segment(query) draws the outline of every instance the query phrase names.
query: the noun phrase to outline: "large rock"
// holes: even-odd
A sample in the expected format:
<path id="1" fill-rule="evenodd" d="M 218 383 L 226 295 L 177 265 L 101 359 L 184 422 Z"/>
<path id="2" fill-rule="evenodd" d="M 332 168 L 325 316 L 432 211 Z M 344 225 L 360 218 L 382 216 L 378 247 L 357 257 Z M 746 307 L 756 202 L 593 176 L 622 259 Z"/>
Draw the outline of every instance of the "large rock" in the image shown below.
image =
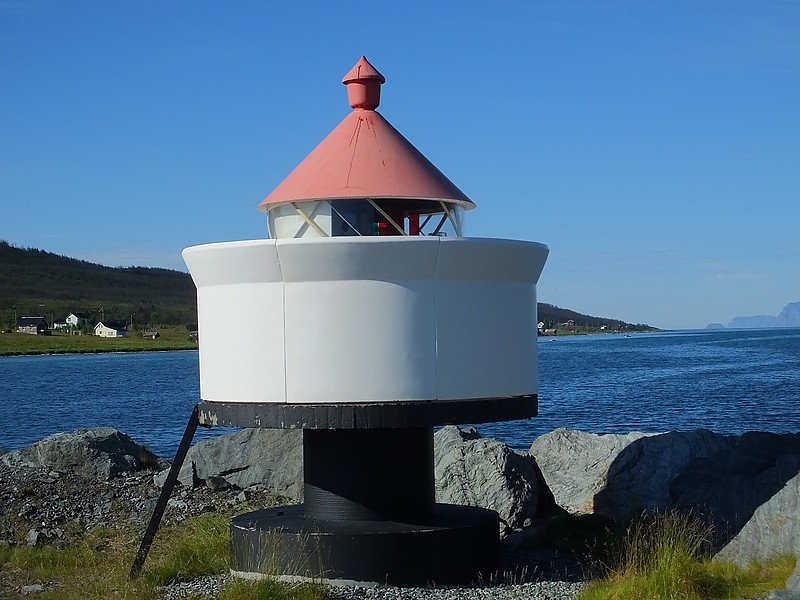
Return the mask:
<path id="1" fill-rule="evenodd" d="M 454 426 L 441 428 L 434 436 L 434 465 L 436 498 L 437 502 L 475 506 L 496 510 L 504 524 L 511 529 L 521 529 L 526 519 L 533 518 L 537 509 L 537 482 L 535 466 L 531 457 L 516 452 L 500 442 L 483 437 L 473 428 L 462 430 Z"/>
<path id="2" fill-rule="evenodd" d="M 605 489 L 611 465 L 619 458 L 624 449 L 647 434 L 635 432 L 624 435 L 599 435 L 559 428 L 536 439 L 528 452 L 534 456 L 545 481 L 559 506 L 574 514 L 589 514 L 595 512 L 595 496 Z"/>
<path id="3" fill-rule="evenodd" d="M 732 562 L 742 567 L 755 560 L 765 560 L 778 556 L 793 553 L 800 558 L 800 474 L 796 474 L 775 494 L 755 510 L 751 518 L 720 552 L 715 556 L 715 560 L 724 560 Z M 796 473 L 800 470 L 800 458 L 796 457 L 785 457 L 781 466 Z"/>
<path id="4" fill-rule="evenodd" d="M 228 486 L 243 489 L 259 484 L 271 493 L 293 499 L 301 499 L 303 490 L 302 431 L 290 429 L 281 430 L 258 428 L 238 430 L 229 434 L 204 440 L 190 448 L 179 474 L 178 480 L 187 487 L 202 485 L 217 488 Z M 162 486 L 166 478 L 168 469 L 155 477 L 155 485 Z"/>
<path id="5" fill-rule="evenodd" d="M 670 484 L 670 493 L 673 507 L 685 513 L 700 515 L 709 524 L 713 526 L 713 540 L 718 545 L 725 544 L 742 529 L 761 506 L 772 501 L 800 471 L 800 435 L 750 432 L 731 438 L 731 444 L 710 456 L 698 456 L 688 463 Z M 793 518 L 800 518 L 800 512 L 795 511 Z"/>
<path id="6" fill-rule="evenodd" d="M 659 434 L 597 435 L 561 429 L 539 437 L 529 451 L 535 456 L 544 478 L 559 505 L 576 514 L 594 513 L 622 521 L 641 511 L 667 512 L 673 510 L 695 517 L 708 527 L 712 544 L 719 549 L 742 529 L 757 509 L 785 486 L 800 471 L 800 435 L 752 432 L 737 436 L 723 436 L 704 430 Z"/>
<path id="7" fill-rule="evenodd" d="M 145 448 L 137 444 L 127 435 L 109 427 L 100 427 L 91 429 L 80 429 L 70 433 L 57 433 L 24 448 L 0 456 L 0 462 L 14 468 L 23 467 L 47 469 L 62 472 L 70 471 L 86 477 L 94 477 L 105 480 L 118 473 L 135 471 L 164 465 L 158 457 Z"/>
<path id="8" fill-rule="evenodd" d="M 800 599 L 800 548 L 794 553 L 798 560 L 794 571 L 788 579 L 786 583 L 786 590 L 788 593 L 785 597 L 789 600 L 796 600 Z"/>
<path id="9" fill-rule="evenodd" d="M 732 439 L 704 430 L 681 433 L 648 434 L 635 432 L 624 435 L 599 435 L 563 429 L 558 429 L 536 439 L 530 448 L 547 484 L 559 505 L 574 514 L 598 514 L 615 519 L 622 520 L 644 510 L 666 511 L 673 506 L 670 484 L 694 458 L 713 455 L 732 446 Z"/>

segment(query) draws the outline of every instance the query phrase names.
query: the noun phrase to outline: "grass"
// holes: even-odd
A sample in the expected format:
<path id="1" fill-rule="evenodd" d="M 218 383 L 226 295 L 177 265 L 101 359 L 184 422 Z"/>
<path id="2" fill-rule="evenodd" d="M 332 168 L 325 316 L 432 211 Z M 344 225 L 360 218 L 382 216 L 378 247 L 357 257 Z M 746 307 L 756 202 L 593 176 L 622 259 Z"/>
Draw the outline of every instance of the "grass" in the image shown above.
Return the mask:
<path id="1" fill-rule="evenodd" d="M 606 522 L 578 518 L 571 524 L 568 518 L 562 518 L 551 526 L 548 535 L 566 550 L 587 551 L 607 561 L 603 577 L 590 582 L 580 595 L 580 600 L 739 600 L 764 596 L 769 591 L 783 588 L 795 565 L 795 557 L 785 556 L 741 569 L 730 563 L 712 561 L 707 550 L 707 533 L 696 521 L 679 514 L 669 514 L 639 519 L 627 528 L 610 527 Z M 133 581 L 128 581 L 128 573 L 139 542 L 139 536 L 131 530 L 96 529 L 80 543 L 66 548 L 44 547 L 0 546 L 0 598 L 16 599 L 25 597 L 19 591 L 23 585 L 45 584 L 45 590 L 35 595 L 38 600 L 106 599 L 149 600 L 159 598 L 159 586 L 207 575 L 226 573 L 229 568 L 229 516 L 205 514 L 160 530 L 140 577 Z M 270 579 L 256 581 L 234 580 L 224 585 L 218 600 L 325 600 L 327 588 L 317 583 L 280 583 Z"/>
<path id="2" fill-rule="evenodd" d="M 746 569 L 741 569 L 730 563 L 712 561 L 707 542 L 708 533 L 695 519 L 676 513 L 640 518 L 626 530 L 621 538 L 612 538 L 608 554 L 607 575 L 601 579 L 591 582 L 580 596 L 580 600 L 618 600 L 646 598 L 653 600 L 731 600 L 757 597 L 775 589 L 783 589 L 795 565 L 795 558 L 791 556 L 780 557 L 763 563 L 755 563 Z"/>
<path id="3" fill-rule="evenodd" d="M 51 335 L 32 335 L 17 333 L 0 334 L 0 356 L 75 353 L 122 352 L 157 351 L 194 349 L 198 347 L 197 342 L 189 339 L 189 331 L 184 327 L 163 327 L 158 329 L 160 336 L 157 340 L 143 339 L 139 331 L 132 331 L 127 338 L 101 338 L 92 334 L 76 335 L 55 332 Z"/>
<path id="4" fill-rule="evenodd" d="M 134 532 L 123 530 L 95 530 L 81 543 L 66 548 L 44 547 L 0 547 L 0 598 L 25 598 L 18 590 L 27 585 L 44 584 L 46 590 L 36 595 L 37 600 L 73 600 L 77 598 L 88 600 L 113 598 L 121 600 L 151 600 L 159 597 L 159 586 L 192 579 L 199 576 L 226 573 L 229 569 L 229 517 L 216 514 L 198 516 L 175 526 L 163 527 L 159 532 L 140 577 L 132 581 L 128 580 L 129 570 L 140 540 Z M 266 599 L 273 600 L 323 600 L 325 587 L 314 583 L 284 584 L 272 580 L 250 581 L 235 580 L 223 587 L 218 598 L 222 600 Z"/>
<path id="5" fill-rule="evenodd" d="M 191 520 L 184 525 L 175 526 L 167 535 L 160 535 L 153 546 L 144 576 L 155 585 L 162 585 L 171 582 L 188 580 L 201 575 L 225 572 L 229 567 L 229 519 L 218 515 L 202 515 Z"/>

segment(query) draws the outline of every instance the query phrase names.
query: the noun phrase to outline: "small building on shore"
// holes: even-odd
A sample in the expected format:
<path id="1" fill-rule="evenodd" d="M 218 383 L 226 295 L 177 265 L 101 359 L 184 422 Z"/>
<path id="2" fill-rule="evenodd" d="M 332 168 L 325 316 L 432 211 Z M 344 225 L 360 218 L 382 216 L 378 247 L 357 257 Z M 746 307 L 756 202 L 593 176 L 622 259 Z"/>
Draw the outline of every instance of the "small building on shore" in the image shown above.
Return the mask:
<path id="1" fill-rule="evenodd" d="M 16 323 L 16 332 L 21 333 L 35 335 L 46 335 L 50 333 L 48 322 L 42 316 L 25 316 L 18 319 Z"/>
<path id="2" fill-rule="evenodd" d="M 127 323 L 122 321 L 99 321 L 94 327 L 95 335 L 100 337 L 111 338 L 127 337 L 128 333 L 127 327 Z"/>
<path id="3" fill-rule="evenodd" d="M 66 323 L 70 326 L 74 328 L 80 328 L 86 325 L 89 321 L 89 316 L 87 313 L 79 312 L 71 312 L 66 318 Z"/>

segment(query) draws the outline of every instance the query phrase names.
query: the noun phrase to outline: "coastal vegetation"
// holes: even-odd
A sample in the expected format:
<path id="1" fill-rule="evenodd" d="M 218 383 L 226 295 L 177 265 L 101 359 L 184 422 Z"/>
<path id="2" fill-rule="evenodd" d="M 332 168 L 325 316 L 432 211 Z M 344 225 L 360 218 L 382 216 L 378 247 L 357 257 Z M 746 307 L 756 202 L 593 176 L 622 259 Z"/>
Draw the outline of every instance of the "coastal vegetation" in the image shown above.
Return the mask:
<path id="1" fill-rule="evenodd" d="M 636 520 L 620 533 L 611 532 L 599 545 L 606 569 L 606 575 L 589 583 L 578 600 L 604 600 L 646 598 L 653 600 L 716 600 L 764 597 L 772 590 L 783 589 L 796 564 L 794 556 L 784 556 L 762 563 L 753 563 L 746 569 L 741 569 L 730 563 L 713 561 L 708 542 L 711 532 L 702 526 L 698 520 L 684 514 L 675 512 L 663 515 L 650 515 Z"/>
<path id="2" fill-rule="evenodd" d="M 159 337 L 155 339 L 144 338 L 138 331 L 132 331 L 129 336 L 117 338 L 102 338 L 89 333 L 78 335 L 71 335 L 66 333 L 54 332 L 50 335 L 31 335 L 13 332 L 0 334 L 0 356 L 47 354 L 68 354 L 83 353 L 161 351 L 197 349 L 198 345 L 196 340 L 185 326 L 167 326 L 158 328 Z"/>
<path id="3" fill-rule="evenodd" d="M 29 596 L 37 582 L 59 582 L 36 591 L 36 598 L 43 600 L 105 599 L 136 600 L 156 599 L 161 596 L 159 588 L 171 583 L 191 580 L 205 575 L 218 576 L 228 572 L 229 515 L 213 514 L 191 518 L 182 523 L 162 527 L 151 550 L 146 566 L 140 577 L 129 581 L 129 571 L 141 534 L 132 529 L 98 528 L 79 543 L 65 547 L 46 546 L 38 547 L 14 546 L 0 547 L 1 578 L 6 580 L 7 588 L 24 590 L 18 597 Z M 288 585 L 269 580 L 259 581 L 229 581 L 216 597 L 220 600 L 268 599 L 273 600 L 322 600 L 325 588 L 321 585 L 312 583 Z"/>
<path id="4" fill-rule="evenodd" d="M 609 333 L 616 332 L 639 332 L 658 331 L 658 328 L 645 324 L 630 323 L 617 319 L 587 315 L 568 309 L 561 308 L 550 304 L 538 302 L 537 306 L 538 320 L 544 324 L 544 330 L 555 329 L 558 335 L 592 334 L 605 332 Z"/>
<path id="5" fill-rule="evenodd" d="M 45 600 L 120 598 L 134 600 L 159 598 L 162 586 L 205 576 L 221 576 L 224 581 L 216 598 L 220 600 L 268 599 L 273 600 L 323 600 L 327 595 L 325 586 L 317 583 L 287 584 L 269 580 L 254 581 L 234 580 L 223 576 L 228 572 L 229 515 L 218 513 L 192 517 L 183 522 L 162 527 L 140 577 L 131 581 L 127 575 L 141 534 L 130 528 L 97 528 L 79 543 L 64 548 L 12 546 L 0 547 L 1 577 L 18 589 L 43 581 L 57 581 L 59 585 L 47 586 L 36 597 Z M 572 550 L 584 552 L 587 541 L 607 568 L 603 576 L 589 581 L 577 600 L 639 599 L 732 600 L 763 597 L 771 590 L 782 589 L 795 564 L 794 557 L 782 557 L 741 570 L 729 563 L 713 562 L 704 549 L 705 536 L 697 522 L 680 515 L 670 514 L 639 520 L 625 529 L 594 528 L 592 536 L 586 537 L 585 523 L 569 520 L 560 522 L 559 531 L 566 533 L 571 522 L 580 532 L 580 545 Z"/>

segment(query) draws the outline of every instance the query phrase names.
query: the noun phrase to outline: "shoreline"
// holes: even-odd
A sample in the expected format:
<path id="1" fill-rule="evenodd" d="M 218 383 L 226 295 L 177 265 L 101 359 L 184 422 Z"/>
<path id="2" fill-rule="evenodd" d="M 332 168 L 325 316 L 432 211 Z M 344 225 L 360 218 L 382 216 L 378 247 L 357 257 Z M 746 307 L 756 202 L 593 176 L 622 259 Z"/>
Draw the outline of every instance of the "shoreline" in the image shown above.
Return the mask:
<path id="1" fill-rule="evenodd" d="M 132 349 L 121 348 L 103 349 L 69 349 L 18 351 L 0 351 L 0 358 L 35 356 L 50 356 L 96 354 L 103 354 L 112 353 L 119 354 L 126 353 L 131 354 L 159 352 L 197 351 L 198 347 L 191 348 L 189 347 L 176 346 L 174 347 L 150 348 Z"/>
<path id="2" fill-rule="evenodd" d="M 96 354 L 103 353 L 196 350 L 199 346 L 197 340 L 189 338 L 189 331 L 183 327 L 165 326 L 155 329 L 159 335 L 157 339 L 149 339 L 140 335 L 140 330 L 135 330 L 125 337 L 107 338 L 88 333 L 80 335 L 70 335 L 57 332 L 47 335 L 32 335 L 15 332 L 0 334 L 0 357 L 73 354 Z"/>

